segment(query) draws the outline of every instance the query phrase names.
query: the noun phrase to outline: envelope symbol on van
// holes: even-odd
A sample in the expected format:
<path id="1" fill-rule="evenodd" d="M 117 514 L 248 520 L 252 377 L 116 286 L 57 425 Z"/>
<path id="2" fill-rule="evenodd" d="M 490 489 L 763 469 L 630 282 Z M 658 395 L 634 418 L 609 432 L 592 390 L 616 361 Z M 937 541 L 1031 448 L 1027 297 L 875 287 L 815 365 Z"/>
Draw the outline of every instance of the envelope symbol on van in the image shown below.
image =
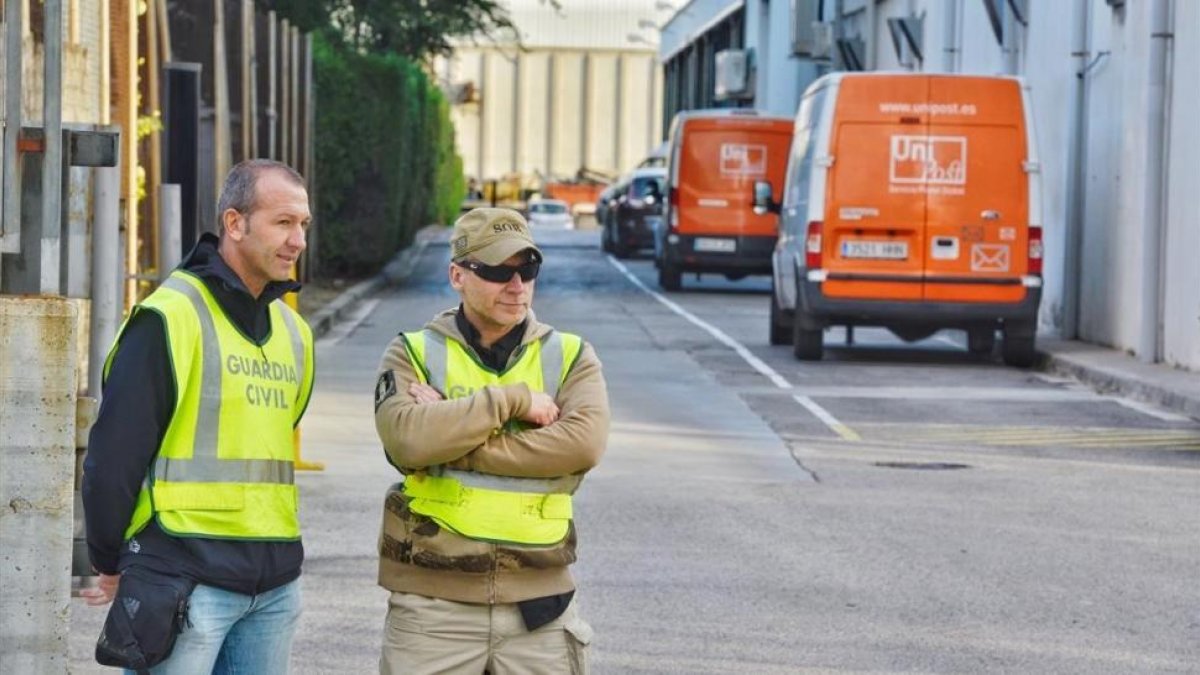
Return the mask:
<path id="1" fill-rule="evenodd" d="M 971 270 L 979 272 L 1009 272 L 1011 264 L 1010 246 L 1006 244 L 973 244 L 971 252 Z"/>

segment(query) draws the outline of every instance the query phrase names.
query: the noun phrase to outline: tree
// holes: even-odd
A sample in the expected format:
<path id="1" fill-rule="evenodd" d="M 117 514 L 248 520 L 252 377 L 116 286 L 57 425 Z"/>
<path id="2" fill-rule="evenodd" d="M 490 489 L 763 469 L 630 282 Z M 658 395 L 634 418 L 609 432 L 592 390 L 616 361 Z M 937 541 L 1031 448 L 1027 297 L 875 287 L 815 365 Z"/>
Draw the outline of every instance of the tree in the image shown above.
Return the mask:
<path id="1" fill-rule="evenodd" d="M 449 54 L 453 49 L 451 41 L 457 38 L 517 39 L 518 35 L 506 9 L 496 0 L 264 0 L 263 7 L 277 12 L 303 30 L 324 29 L 335 39 L 354 49 L 366 52 L 390 52 L 420 61 L 433 56 Z M 556 6 L 557 0 L 546 0 Z"/>

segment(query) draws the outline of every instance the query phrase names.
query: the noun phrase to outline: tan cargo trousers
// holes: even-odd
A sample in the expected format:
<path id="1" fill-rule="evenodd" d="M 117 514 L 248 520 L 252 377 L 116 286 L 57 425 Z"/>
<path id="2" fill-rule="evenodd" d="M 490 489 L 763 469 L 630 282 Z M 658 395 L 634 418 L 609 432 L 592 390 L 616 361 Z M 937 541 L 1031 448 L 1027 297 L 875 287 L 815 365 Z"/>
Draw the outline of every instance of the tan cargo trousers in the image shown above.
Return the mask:
<path id="1" fill-rule="evenodd" d="M 586 648 L 592 637 L 592 628 L 580 618 L 574 600 L 557 619 L 531 632 L 526 630 L 520 611 L 515 604 L 491 605 L 468 604 L 394 591 L 389 600 L 389 608 L 385 623 L 380 669 L 381 675 L 422 675 L 430 673 L 481 674 L 486 670 L 490 675 L 527 674 L 557 675 L 561 674 L 582 675 L 587 673 Z"/>

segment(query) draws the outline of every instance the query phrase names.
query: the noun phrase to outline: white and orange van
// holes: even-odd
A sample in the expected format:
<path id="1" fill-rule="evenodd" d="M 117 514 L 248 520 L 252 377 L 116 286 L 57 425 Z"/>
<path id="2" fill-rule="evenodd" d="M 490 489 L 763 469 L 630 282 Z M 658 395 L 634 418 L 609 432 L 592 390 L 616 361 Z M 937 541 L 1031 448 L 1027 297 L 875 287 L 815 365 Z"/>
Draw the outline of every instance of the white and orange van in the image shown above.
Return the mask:
<path id="1" fill-rule="evenodd" d="M 776 185 L 756 183 L 752 199 L 758 212 L 779 212 L 780 238 L 774 251 L 770 343 L 792 345 L 797 359 L 820 359 L 825 327 L 885 326 L 904 340 L 914 341 L 946 328 L 966 330 L 970 352 L 991 354 L 997 330 L 1003 334 L 1002 355 L 1006 364 L 1031 366 L 1042 283 L 1042 240 L 1039 168 L 1027 85 L 1020 78 L 923 74 L 837 73 L 822 77 L 807 89 L 799 108 L 781 203 L 771 200 Z"/>
<path id="2" fill-rule="evenodd" d="M 751 200 L 753 183 L 764 180 L 781 186 L 792 139 L 792 118 L 771 116 L 750 109 L 719 109 L 681 112 L 673 119 L 668 144 L 668 193 L 663 225 L 656 229 L 655 256 L 660 285 L 667 290 L 679 290 L 684 272 L 719 273 L 736 280 L 751 274 L 770 274 L 771 256 L 778 234 L 776 217 L 755 212 Z"/>

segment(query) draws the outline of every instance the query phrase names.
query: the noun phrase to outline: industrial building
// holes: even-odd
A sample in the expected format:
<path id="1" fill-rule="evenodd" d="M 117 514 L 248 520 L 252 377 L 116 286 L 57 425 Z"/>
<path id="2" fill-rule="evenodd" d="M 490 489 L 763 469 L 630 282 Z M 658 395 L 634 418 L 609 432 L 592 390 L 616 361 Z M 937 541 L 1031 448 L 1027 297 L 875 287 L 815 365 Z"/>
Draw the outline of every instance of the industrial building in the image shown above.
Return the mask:
<path id="1" fill-rule="evenodd" d="M 659 55 L 665 74 L 664 127 L 678 110 L 730 105 L 793 115 L 806 86 L 828 70 L 898 70 L 934 73 L 1008 74 L 1024 77 L 1032 89 L 1035 125 L 1041 151 L 1046 256 L 1044 297 L 1039 321 L 1042 334 L 1109 345 L 1136 354 L 1140 359 L 1200 370 L 1200 268 L 1193 263 L 1200 250 L 1200 217 L 1189 202 L 1200 171 L 1200 134 L 1192 122 L 1200 116 L 1200 3 L 1181 0 L 910 0 L 697 0 L 676 3 L 661 32 Z"/>

